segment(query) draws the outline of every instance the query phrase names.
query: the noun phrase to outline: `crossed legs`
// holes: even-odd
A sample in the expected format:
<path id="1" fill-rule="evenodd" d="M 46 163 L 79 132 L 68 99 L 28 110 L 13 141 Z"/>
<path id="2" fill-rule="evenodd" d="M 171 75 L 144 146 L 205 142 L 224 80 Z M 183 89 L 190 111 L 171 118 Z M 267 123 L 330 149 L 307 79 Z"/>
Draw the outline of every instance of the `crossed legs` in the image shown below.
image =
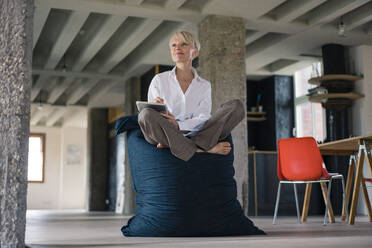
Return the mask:
<path id="1" fill-rule="evenodd" d="M 177 157 L 187 162 L 196 152 L 203 152 L 203 151 L 212 153 L 227 154 L 231 149 L 231 145 L 227 142 L 217 142 L 220 140 L 226 138 L 236 125 L 244 118 L 245 112 L 243 103 L 239 100 L 231 100 L 220 107 L 204 125 L 202 129 L 192 137 L 190 138 L 185 137 L 182 132 L 178 130 L 167 120 L 156 111 L 151 109 L 145 109 L 140 112 L 139 117 L 139 124 L 146 140 L 151 144 L 156 145 L 159 143 L 170 148 L 172 154 Z"/>

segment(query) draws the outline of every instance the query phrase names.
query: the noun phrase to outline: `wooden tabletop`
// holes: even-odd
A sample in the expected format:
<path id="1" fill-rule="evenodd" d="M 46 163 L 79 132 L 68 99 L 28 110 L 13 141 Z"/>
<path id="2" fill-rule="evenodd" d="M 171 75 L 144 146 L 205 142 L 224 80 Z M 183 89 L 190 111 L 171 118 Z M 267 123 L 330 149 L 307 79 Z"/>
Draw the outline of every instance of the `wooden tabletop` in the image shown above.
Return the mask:
<path id="1" fill-rule="evenodd" d="M 324 155 L 350 155 L 354 154 L 358 152 L 359 146 L 359 140 L 363 140 L 367 142 L 367 144 L 372 145 L 372 134 L 368 134 L 370 135 L 359 136 L 340 140 L 324 143 L 319 145 L 320 152 Z"/>

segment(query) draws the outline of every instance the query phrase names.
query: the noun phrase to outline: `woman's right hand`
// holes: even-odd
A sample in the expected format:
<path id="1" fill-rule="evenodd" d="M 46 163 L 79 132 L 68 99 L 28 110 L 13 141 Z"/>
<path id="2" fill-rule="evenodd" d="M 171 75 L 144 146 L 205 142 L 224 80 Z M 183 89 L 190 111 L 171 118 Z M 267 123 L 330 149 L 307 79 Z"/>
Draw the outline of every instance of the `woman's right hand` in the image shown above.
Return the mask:
<path id="1" fill-rule="evenodd" d="M 162 103 L 163 104 L 164 103 L 164 99 L 159 97 L 156 97 L 155 100 L 154 98 L 152 102 L 157 103 Z"/>

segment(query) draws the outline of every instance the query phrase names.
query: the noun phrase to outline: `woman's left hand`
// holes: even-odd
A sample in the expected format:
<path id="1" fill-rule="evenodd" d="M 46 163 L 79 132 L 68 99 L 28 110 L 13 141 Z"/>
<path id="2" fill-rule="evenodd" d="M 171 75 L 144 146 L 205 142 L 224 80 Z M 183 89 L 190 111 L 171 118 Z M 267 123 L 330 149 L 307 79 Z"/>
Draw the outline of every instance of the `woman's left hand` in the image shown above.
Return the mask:
<path id="1" fill-rule="evenodd" d="M 164 117 L 173 125 L 178 129 L 179 129 L 179 127 L 178 123 L 175 119 L 174 115 L 169 111 L 168 110 L 168 114 L 161 112 L 160 114 Z"/>

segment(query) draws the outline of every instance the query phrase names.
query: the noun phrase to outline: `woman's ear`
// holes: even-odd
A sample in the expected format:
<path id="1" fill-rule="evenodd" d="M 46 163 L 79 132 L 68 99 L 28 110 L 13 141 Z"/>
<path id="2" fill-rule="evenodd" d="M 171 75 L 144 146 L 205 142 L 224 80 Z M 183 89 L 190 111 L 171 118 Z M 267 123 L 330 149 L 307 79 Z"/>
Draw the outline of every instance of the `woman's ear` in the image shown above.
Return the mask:
<path id="1" fill-rule="evenodd" d="M 191 55 L 192 57 L 193 60 L 198 54 L 198 49 L 194 48 L 193 47 Z"/>

